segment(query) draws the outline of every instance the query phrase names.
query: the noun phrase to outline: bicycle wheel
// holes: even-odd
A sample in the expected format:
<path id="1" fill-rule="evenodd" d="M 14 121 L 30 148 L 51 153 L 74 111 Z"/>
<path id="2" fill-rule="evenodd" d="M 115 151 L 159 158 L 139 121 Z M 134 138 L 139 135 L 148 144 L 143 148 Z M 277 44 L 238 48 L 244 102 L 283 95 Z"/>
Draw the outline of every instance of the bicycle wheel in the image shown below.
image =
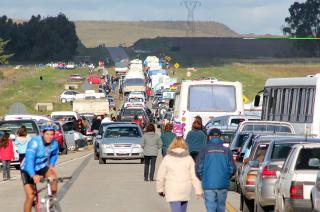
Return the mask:
<path id="1" fill-rule="evenodd" d="M 48 206 L 47 208 L 47 212 L 60 212 L 62 211 L 60 206 L 58 202 L 54 200 L 47 200 L 50 202 L 46 205 Z"/>

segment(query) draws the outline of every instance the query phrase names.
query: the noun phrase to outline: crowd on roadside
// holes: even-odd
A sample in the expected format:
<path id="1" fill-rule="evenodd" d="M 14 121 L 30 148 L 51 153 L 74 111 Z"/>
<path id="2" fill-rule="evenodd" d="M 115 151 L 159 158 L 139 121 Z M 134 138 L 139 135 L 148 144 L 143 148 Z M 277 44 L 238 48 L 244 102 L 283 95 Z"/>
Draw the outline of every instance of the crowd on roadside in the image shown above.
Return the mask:
<path id="1" fill-rule="evenodd" d="M 193 123 L 191 131 L 187 133 L 185 140 L 183 134 L 179 132 L 173 133 L 173 127 L 171 123 L 167 123 L 164 131 L 160 137 L 156 132 L 154 125 L 150 123 L 147 127 L 146 133 L 143 135 L 141 144 L 144 149 L 145 164 L 144 171 L 144 181 L 154 181 L 155 166 L 159 150 L 161 150 L 163 158 L 157 173 L 156 182 L 156 187 L 158 194 L 169 202 L 172 212 L 186 212 L 189 199 L 191 198 L 192 185 L 194 187 L 197 200 L 198 199 L 204 198 L 205 205 L 208 212 L 220 212 L 225 211 L 226 200 L 228 191 L 230 177 L 233 175 L 236 169 L 231 152 L 228 148 L 224 147 L 221 138 L 221 131 L 215 128 L 211 129 L 207 135 L 203 128 L 201 117 L 196 117 Z"/>

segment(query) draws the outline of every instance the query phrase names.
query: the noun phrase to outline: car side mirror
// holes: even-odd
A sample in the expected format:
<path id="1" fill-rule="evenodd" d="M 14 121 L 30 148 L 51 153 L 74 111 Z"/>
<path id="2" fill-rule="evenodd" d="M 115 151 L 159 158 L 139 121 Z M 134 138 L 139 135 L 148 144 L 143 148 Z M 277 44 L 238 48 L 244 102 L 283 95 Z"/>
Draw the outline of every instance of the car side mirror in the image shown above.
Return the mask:
<path id="1" fill-rule="evenodd" d="M 98 139 L 102 139 L 102 136 L 101 135 L 97 135 L 96 138 Z"/>
<path id="2" fill-rule="evenodd" d="M 253 160 L 249 161 L 249 166 L 251 167 L 258 168 L 259 166 L 259 161 L 257 160 Z"/>

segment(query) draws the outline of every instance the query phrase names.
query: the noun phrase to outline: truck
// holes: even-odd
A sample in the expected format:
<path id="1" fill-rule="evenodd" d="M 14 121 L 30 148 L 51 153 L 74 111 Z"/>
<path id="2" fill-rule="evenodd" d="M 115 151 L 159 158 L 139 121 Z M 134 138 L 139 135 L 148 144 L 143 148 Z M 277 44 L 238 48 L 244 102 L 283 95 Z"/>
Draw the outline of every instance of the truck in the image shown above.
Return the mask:
<path id="1" fill-rule="evenodd" d="M 102 115 L 109 114 L 109 102 L 108 100 L 103 93 L 95 93 L 95 91 L 89 90 L 84 93 L 80 94 L 77 94 L 75 99 L 73 103 L 73 111 L 80 113 L 93 113 L 97 115 Z"/>

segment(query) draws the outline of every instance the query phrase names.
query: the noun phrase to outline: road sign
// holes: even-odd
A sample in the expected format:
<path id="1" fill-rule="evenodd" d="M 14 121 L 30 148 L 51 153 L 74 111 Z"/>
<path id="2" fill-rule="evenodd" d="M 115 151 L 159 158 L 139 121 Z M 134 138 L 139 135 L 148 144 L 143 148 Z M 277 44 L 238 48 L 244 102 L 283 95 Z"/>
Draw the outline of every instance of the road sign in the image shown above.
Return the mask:
<path id="1" fill-rule="evenodd" d="M 245 104 L 249 102 L 250 101 L 244 94 L 243 97 L 243 103 L 245 103 Z"/>
<path id="2" fill-rule="evenodd" d="M 174 65 L 175 69 L 179 69 L 180 65 L 179 63 L 175 63 Z"/>
<path id="3" fill-rule="evenodd" d="M 84 89 L 84 91 L 92 89 L 92 87 L 86 80 L 82 85 L 81 87 L 83 91 Z"/>
<path id="4" fill-rule="evenodd" d="M 14 104 L 10 106 L 9 110 L 9 114 L 28 114 L 27 111 L 26 106 L 23 104 L 19 102 L 18 102 L 14 103 Z"/>
<path id="5" fill-rule="evenodd" d="M 169 62 L 173 59 L 169 56 L 165 56 L 165 60 L 168 62 Z"/>

